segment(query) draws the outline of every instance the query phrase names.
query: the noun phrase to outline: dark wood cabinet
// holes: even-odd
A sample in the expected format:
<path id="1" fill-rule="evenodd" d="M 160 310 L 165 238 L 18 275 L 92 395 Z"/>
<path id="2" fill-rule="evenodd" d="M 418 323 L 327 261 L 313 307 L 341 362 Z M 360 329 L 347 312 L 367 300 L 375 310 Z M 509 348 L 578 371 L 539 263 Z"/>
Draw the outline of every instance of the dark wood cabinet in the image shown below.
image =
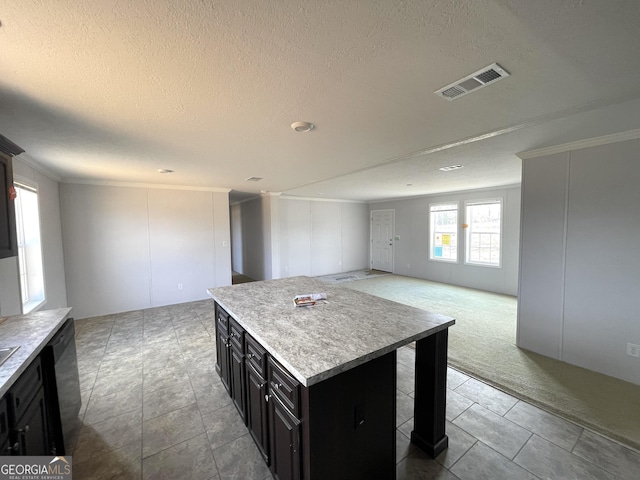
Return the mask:
<path id="1" fill-rule="evenodd" d="M 216 303 L 216 370 L 219 375 L 222 382 L 228 392 L 231 392 L 230 375 L 231 375 L 229 353 L 230 344 L 229 340 L 228 323 L 228 315 Z"/>
<path id="2" fill-rule="evenodd" d="M 11 189 L 13 185 L 12 160 L 11 157 L 0 153 L 0 186 L 1 190 L 0 201 L 0 258 L 4 258 L 17 255 L 17 248 L 16 229 L 14 200 L 11 194 Z"/>
<path id="3" fill-rule="evenodd" d="M 0 456 L 9 455 L 11 450 L 10 449 L 9 433 L 10 433 L 9 427 L 8 406 L 6 398 L 2 397 L 0 400 Z"/>
<path id="4" fill-rule="evenodd" d="M 372 478 L 395 478 L 396 353 L 393 351 L 310 386 L 304 386 L 255 339 L 225 312 L 217 315 L 217 341 L 222 355 L 218 354 L 218 372 L 225 371 L 224 362 L 228 363 L 230 393 L 275 480 L 320 480 L 332 478 L 347 478 L 351 480 L 368 480 Z M 216 310 L 222 310 L 216 303 Z"/>
<path id="5" fill-rule="evenodd" d="M 13 183 L 12 157 L 25 151 L 0 134 L 0 258 L 4 258 L 18 255 L 17 247 L 16 226 Z"/>
<path id="6" fill-rule="evenodd" d="M 267 400 L 266 363 L 266 351 L 249 335 L 245 333 L 245 348 L 247 408 L 247 426 L 261 454 L 267 463 L 270 463 L 269 453 L 268 406 Z"/>
<path id="7" fill-rule="evenodd" d="M 261 454 L 267 463 L 270 464 L 268 425 L 267 421 L 268 415 L 267 411 L 268 403 L 266 399 L 267 391 L 266 381 L 262 375 L 258 373 L 252 365 L 248 364 L 246 368 L 247 398 L 247 426 Z"/>
<path id="8" fill-rule="evenodd" d="M 231 374 L 230 378 L 231 386 L 231 395 L 234 403 L 241 417 L 246 424 L 245 379 L 246 374 L 245 369 L 244 356 L 243 352 L 239 350 L 233 344 L 230 348 L 230 358 Z"/>
<path id="9" fill-rule="evenodd" d="M 23 455 L 34 455 L 34 456 L 51 454 L 51 448 L 49 438 L 47 407 L 45 400 L 44 388 L 40 387 L 36 394 L 24 411 L 22 416 L 15 425 L 16 440 L 19 446 L 18 451 L 14 454 Z"/>
<path id="10" fill-rule="evenodd" d="M 278 398 L 272 395 L 270 398 L 269 405 L 270 454 L 271 463 L 270 468 L 275 480 L 297 480 L 301 479 L 300 460 L 301 455 L 300 448 L 300 437 L 301 433 L 300 420 L 294 417 L 291 413 L 282 403 Z"/>
<path id="11" fill-rule="evenodd" d="M 39 355 L 27 368 L 1 400 L 0 411 L 0 443 L 2 450 L 0 455 L 31 455 L 36 456 L 52 454 L 52 443 L 49 428 L 49 415 L 45 387 L 43 379 L 43 365 L 42 360 Z"/>
<path id="12" fill-rule="evenodd" d="M 245 370 L 244 338 L 245 334 L 244 330 L 229 316 L 229 352 L 230 370 L 231 396 L 235 405 L 246 425 L 246 392 L 245 379 L 246 375 Z"/>
<path id="13" fill-rule="evenodd" d="M 244 330 L 220 307 L 216 303 L 216 370 L 220 376 L 221 380 L 232 398 L 235 405 L 246 425 L 246 399 L 244 345 Z"/>
<path id="14" fill-rule="evenodd" d="M 301 440 L 301 423 L 299 417 L 299 383 L 284 370 L 276 361 L 268 357 L 268 367 L 269 408 L 268 412 L 270 449 L 270 468 L 275 480 L 297 480 L 301 478 L 300 460 L 301 456 L 300 444 Z"/>

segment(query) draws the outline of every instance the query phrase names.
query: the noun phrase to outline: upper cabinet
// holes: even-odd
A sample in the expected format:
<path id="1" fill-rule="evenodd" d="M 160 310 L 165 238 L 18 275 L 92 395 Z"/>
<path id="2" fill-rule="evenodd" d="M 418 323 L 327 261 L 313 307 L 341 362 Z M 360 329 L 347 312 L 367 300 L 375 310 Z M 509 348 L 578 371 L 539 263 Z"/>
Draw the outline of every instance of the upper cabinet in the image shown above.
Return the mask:
<path id="1" fill-rule="evenodd" d="M 25 151 L 4 136 L 0 135 L 0 227 L 0 258 L 4 258 L 18 255 L 17 245 L 15 208 L 14 201 L 16 193 L 13 184 L 12 157 Z"/>

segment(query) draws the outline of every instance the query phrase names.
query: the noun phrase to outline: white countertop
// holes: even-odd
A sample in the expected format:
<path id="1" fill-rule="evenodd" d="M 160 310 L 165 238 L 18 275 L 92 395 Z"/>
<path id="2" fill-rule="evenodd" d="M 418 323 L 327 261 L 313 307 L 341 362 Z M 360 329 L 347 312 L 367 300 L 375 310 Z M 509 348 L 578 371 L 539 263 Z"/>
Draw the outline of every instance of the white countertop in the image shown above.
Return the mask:
<path id="1" fill-rule="evenodd" d="M 419 309 L 339 286 L 329 285 L 309 277 L 290 277 L 292 278 L 263 281 L 209 289 L 209 294 L 252 336 L 299 381 L 305 386 L 309 386 L 383 355 L 411 342 L 421 339 L 452 326 L 456 322 L 453 318 Z M 321 292 L 327 294 L 327 302 L 310 307 L 294 307 L 293 296 Z"/>
<path id="2" fill-rule="evenodd" d="M 53 337 L 69 316 L 71 308 L 63 308 L 59 309 L 41 311 L 23 315 L 11 316 L 0 325 L 0 348 L 18 346 L 21 347 L 13 353 L 0 367 L 0 397 L 2 397 Z"/>

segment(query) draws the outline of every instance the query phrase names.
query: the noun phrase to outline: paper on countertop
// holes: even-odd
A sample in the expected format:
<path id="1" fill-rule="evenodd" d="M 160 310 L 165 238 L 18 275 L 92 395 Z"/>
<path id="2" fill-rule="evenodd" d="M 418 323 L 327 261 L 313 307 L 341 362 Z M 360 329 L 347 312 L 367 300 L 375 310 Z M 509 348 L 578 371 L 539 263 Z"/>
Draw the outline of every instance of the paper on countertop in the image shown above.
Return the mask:
<path id="1" fill-rule="evenodd" d="M 315 294 L 310 294 L 296 295 L 293 300 L 295 306 L 303 307 L 304 306 L 311 306 L 315 305 L 320 301 L 328 299 L 326 293 L 313 293 Z"/>

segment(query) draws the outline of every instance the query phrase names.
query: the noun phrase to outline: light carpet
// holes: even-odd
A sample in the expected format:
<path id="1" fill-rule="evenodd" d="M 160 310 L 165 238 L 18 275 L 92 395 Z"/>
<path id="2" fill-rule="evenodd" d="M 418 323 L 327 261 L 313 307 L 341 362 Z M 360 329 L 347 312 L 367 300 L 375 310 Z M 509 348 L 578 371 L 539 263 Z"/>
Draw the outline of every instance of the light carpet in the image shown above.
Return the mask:
<path id="1" fill-rule="evenodd" d="M 395 275 L 387 275 L 345 283 L 346 287 L 361 291 L 426 310 L 454 317 L 457 324 L 449 329 L 449 364 L 515 396 L 634 448 L 640 451 L 640 386 L 524 350 L 515 346 L 517 301 L 515 297 Z"/>

